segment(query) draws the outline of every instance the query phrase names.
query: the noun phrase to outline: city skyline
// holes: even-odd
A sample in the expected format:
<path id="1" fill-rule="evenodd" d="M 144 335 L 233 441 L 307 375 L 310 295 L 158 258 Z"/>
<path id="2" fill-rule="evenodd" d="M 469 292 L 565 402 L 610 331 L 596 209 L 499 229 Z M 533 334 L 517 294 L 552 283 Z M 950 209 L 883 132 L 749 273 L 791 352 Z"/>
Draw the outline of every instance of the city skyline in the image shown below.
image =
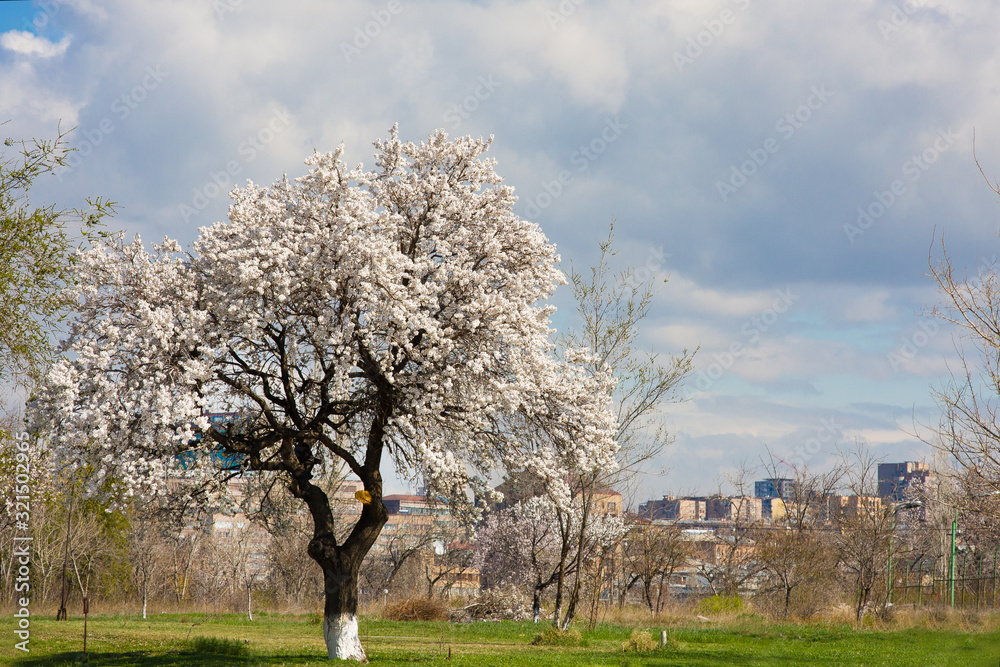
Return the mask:
<path id="1" fill-rule="evenodd" d="M 616 267 L 663 282 L 643 331 L 643 346 L 665 355 L 699 347 L 695 372 L 666 416 L 675 438 L 641 484 L 644 495 L 712 488 L 744 460 L 756 465 L 768 451 L 822 470 L 858 438 L 887 461 L 933 459 L 933 452 L 905 430 L 937 419 L 930 388 L 944 383 L 957 358 L 952 333 L 942 322 L 922 315 L 940 299 L 926 267 L 943 238 L 957 267 L 972 273 L 996 261 L 1000 207 L 976 165 L 973 146 L 989 179 L 1000 178 L 997 14 L 984 2 L 767 4 L 741 0 L 594 5 L 580 2 L 294 3 L 277 7 L 226 0 L 215 3 L 0 3 L 0 73 L 5 136 L 51 138 L 60 125 L 76 150 L 69 168 L 39 183 L 38 201 L 78 206 L 88 194 L 118 200 L 122 212 L 108 224 L 153 243 L 167 234 L 187 245 L 204 225 L 225 218 L 228 188 L 249 178 L 262 185 L 305 174 L 304 157 L 345 144 L 349 163 L 372 163 L 371 143 L 398 121 L 402 138 L 420 141 L 441 126 L 452 135 L 493 135 L 497 170 L 519 194 L 518 214 L 538 223 L 562 255 L 564 268 L 584 269 L 598 260 L 598 244 L 616 219 Z M 571 297 L 565 287 L 555 296 L 557 329 L 573 326 Z"/>

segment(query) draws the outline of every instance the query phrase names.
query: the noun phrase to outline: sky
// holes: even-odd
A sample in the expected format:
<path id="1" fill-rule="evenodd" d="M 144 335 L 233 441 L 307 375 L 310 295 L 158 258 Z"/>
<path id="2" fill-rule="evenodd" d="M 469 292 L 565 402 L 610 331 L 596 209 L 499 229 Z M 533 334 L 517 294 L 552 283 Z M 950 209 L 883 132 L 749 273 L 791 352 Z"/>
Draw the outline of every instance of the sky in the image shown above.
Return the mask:
<path id="1" fill-rule="evenodd" d="M 669 493 L 711 493 L 743 463 L 758 465 L 767 452 L 815 470 L 831 465 L 841 449 L 861 440 L 887 461 L 930 460 L 934 452 L 912 435 L 913 425 L 938 419 L 932 391 L 946 382 L 957 358 L 954 332 L 925 313 L 942 298 L 927 271 L 944 241 L 954 265 L 972 272 L 997 260 L 1000 206 L 973 157 L 994 182 L 1000 175 L 1000 3 L 995 0 L 818 1 L 706 0 L 350 1 L 175 0 L 171 2 L 47 0 L 0 3 L 0 118 L 4 136 L 52 138 L 61 127 L 74 149 L 70 167 L 40 183 L 35 198 L 71 207 L 96 194 L 120 202 L 120 213 L 109 225 L 154 242 L 166 235 L 189 244 L 203 226 L 225 218 L 232 185 L 303 175 L 306 156 L 345 144 L 348 163 L 372 164 L 372 143 L 397 122 L 402 139 L 420 140 L 441 127 L 451 135 L 494 136 L 490 156 L 519 197 L 518 214 L 537 223 L 557 247 L 566 267 L 586 268 L 599 258 L 598 246 L 615 220 L 615 267 L 660 283 L 641 344 L 664 357 L 698 347 L 695 372 L 664 416 L 675 437 L 643 479 L 637 501 Z M 572 301 L 565 287 L 555 296 L 557 329 L 573 326 Z"/>

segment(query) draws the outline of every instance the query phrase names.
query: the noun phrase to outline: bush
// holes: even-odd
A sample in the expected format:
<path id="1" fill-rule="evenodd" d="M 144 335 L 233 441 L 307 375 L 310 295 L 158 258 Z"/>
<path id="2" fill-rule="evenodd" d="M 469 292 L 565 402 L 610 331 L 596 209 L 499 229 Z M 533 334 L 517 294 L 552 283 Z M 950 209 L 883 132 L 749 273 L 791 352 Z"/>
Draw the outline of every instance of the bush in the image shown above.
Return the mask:
<path id="1" fill-rule="evenodd" d="M 636 629 L 631 634 L 630 639 L 623 643 L 622 648 L 624 652 L 649 652 L 657 649 L 658 643 L 656 639 L 649 633 Z"/>
<path id="2" fill-rule="evenodd" d="M 448 607 L 440 601 L 431 599 L 412 599 L 388 606 L 383 612 L 382 617 L 387 620 L 402 621 L 447 621 L 450 616 Z"/>
<path id="3" fill-rule="evenodd" d="M 464 608 L 470 618 L 477 620 L 506 620 L 519 621 L 531 618 L 531 612 L 527 599 L 514 587 L 498 588 L 486 590 L 477 597 L 473 603 Z"/>
<path id="4" fill-rule="evenodd" d="M 536 635 L 530 644 L 535 645 L 574 646 L 580 644 L 581 640 L 581 634 L 575 629 L 566 630 L 565 632 L 549 625 L 543 632 Z"/>
<path id="5" fill-rule="evenodd" d="M 723 596 L 715 595 L 699 602 L 698 611 L 705 614 L 716 614 L 737 613 L 743 610 L 744 606 L 744 602 L 742 598 L 738 596 Z"/>

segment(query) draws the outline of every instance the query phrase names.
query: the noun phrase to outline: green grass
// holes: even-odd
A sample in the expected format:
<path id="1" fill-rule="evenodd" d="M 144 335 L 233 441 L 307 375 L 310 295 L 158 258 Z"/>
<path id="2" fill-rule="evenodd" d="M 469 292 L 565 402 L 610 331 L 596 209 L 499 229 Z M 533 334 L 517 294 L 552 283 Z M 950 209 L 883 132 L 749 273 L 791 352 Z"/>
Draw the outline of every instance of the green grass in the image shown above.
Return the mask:
<path id="1" fill-rule="evenodd" d="M 581 636 L 579 643 L 532 645 L 532 640 L 545 628 L 528 623 L 479 623 L 458 625 L 441 622 L 396 622 L 362 618 L 362 639 L 373 665 L 412 666 L 449 665 L 551 667 L 623 666 L 646 667 L 731 665 L 736 666 L 943 666 L 950 665 L 996 667 L 1000 662 L 1000 632 L 967 633 L 955 630 L 859 630 L 841 624 L 782 625 L 748 617 L 735 621 L 669 627 L 668 647 L 637 653 L 633 627 L 603 625 L 591 631 L 578 626 Z M 241 665 L 298 666 L 327 664 L 320 626 L 305 616 L 262 615 L 252 623 L 239 616 L 158 615 L 147 621 L 127 616 L 95 616 L 88 621 L 88 662 L 82 662 L 82 618 L 61 622 L 39 617 L 31 618 L 31 654 L 14 650 L 14 622 L 9 614 L 0 619 L 0 664 L 24 667 L 57 667 L 86 664 L 119 667 L 180 665 L 203 666 Z M 641 628 L 659 643 L 659 627 Z"/>

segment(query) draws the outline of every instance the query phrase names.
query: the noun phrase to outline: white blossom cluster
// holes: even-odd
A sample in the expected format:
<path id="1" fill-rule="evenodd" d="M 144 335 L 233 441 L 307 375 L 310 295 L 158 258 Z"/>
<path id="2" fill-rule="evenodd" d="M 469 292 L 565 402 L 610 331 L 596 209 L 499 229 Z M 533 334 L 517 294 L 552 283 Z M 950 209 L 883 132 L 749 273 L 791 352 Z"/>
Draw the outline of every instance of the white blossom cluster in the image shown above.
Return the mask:
<path id="1" fill-rule="evenodd" d="M 525 500 L 501 511 L 490 514 L 477 530 L 475 566 L 483 572 L 489 572 L 495 585 L 531 586 L 551 578 L 558 566 L 561 543 L 556 508 L 546 496 L 537 496 Z"/>
<path id="2" fill-rule="evenodd" d="M 555 250 L 535 224 L 520 219 L 511 211 L 517 198 L 494 171 L 494 161 L 482 157 L 491 141 L 449 137 L 441 130 L 419 143 L 401 142 L 394 127 L 386 140 L 376 142 L 376 167 L 346 169 L 339 150 L 310 156 L 308 175 L 264 188 L 251 183 L 233 191 L 228 220 L 203 229 L 188 251 L 169 239 L 147 251 L 141 240 L 113 236 L 80 256 L 78 310 L 63 360 L 52 369 L 39 414 L 64 454 L 111 476 L 133 493 L 152 491 L 169 472 L 197 477 L 212 466 L 177 465 L 177 452 L 214 446 L 243 455 L 246 467 L 292 473 L 326 459 L 340 457 L 356 474 L 378 468 L 384 451 L 401 471 L 419 471 L 433 489 L 461 496 L 501 465 L 531 470 L 558 489 L 568 474 L 615 466 L 614 418 L 609 407 L 613 378 L 585 371 L 580 351 L 559 359 L 550 341 L 552 307 L 543 303 L 564 280 Z M 204 413 L 228 410 L 246 416 L 225 438 L 213 436 Z"/>
<path id="3" fill-rule="evenodd" d="M 493 584 L 503 585 L 548 587 L 553 581 L 559 568 L 560 559 L 573 560 L 579 547 L 584 547 L 580 560 L 587 561 L 595 552 L 612 548 L 628 532 L 620 515 L 595 512 L 592 507 L 587 516 L 584 539 L 580 542 L 580 530 L 583 525 L 585 496 L 577 493 L 568 509 L 559 507 L 547 496 L 533 496 L 504 509 L 490 514 L 477 530 L 476 566 L 483 572 L 489 572 Z"/>

